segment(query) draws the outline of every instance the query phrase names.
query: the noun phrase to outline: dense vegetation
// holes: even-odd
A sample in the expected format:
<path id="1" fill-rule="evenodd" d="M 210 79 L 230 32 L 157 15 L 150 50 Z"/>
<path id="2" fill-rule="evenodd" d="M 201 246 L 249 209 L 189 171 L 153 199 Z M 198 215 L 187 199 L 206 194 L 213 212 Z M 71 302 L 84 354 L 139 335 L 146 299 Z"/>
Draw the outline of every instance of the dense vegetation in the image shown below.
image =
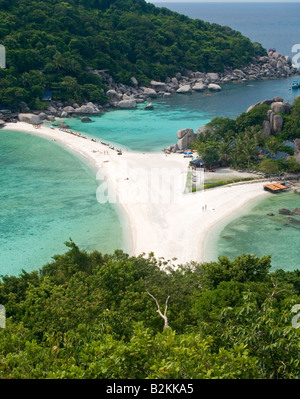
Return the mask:
<path id="1" fill-rule="evenodd" d="M 30 0 L 25 2 L 21 0 L 0 0 L 0 41 L 7 49 L 7 70 L 0 70 L 0 103 L 11 106 L 25 100 L 31 108 L 42 108 L 46 105 L 41 102 L 43 90 L 52 90 L 56 99 L 80 102 L 86 100 L 101 103 L 105 101 L 105 86 L 100 76 L 87 72 L 87 67 L 102 70 L 107 68 L 116 81 L 131 85 L 131 77 L 135 76 L 140 83 L 147 84 L 151 78 L 160 80 L 186 69 L 204 71 L 222 71 L 225 65 L 237 67 L 250 61 L 253 56 L 266 53 L 258 43 L 253 43 L 239 33 L 228 28 L 198 20 L 193 20 L 164 8 L 160 9 L 141 0 L 67 0 L 63 2 L 58 0 Z"/>
<path id="2" fill-rule="evenodd" d="M 286 141 L 292 141 L 297 138 L 300 138 L 300 98 L 297 97 L 293 104 L 292 111 L 289 115 L 281 114 L 283 118 L 284 122 L 282 131 L 267 138 L 264 137 L 262 129 L 263 120 L 267 120 L 267 113 L 270 108 L 268 105 L 258 105 L 248 112 L 244 112 L 235 119 L 216 117 L 211 122 L 206 125 L 206 129 L 204 133 L 198 135 L 196 140 L 191 146 L 200 154 L 202 159 L 209 168 L 215 165 L 230 166 L 237 169 L 249 168 L 260 171 L 267 174 L 275 174 L 285 172 L 300 172 L 300 165 L 294 157 L 294 149 L 286 144 Z"/>
<path id="3" fill-rule="evenodd" d="M 279 270 L 270 274 L 270 257 L 259 258 L 246 254 L 231 261 L 224 257 L 215 262 L 204 264 L 188 264 L 173 271 L 168 262 L 158 261 L 151 254 L 147 257 L 130 257 L 119 250 L 112 255 L 103 255 L 97 252 L 89 254 L 80 250 L 71 241 L 69 250 L 65 255 L 55 256 L 53 262 L 45 266 L 42 270 L 29 273 L 24 272 L 18 277 L 4 277 L 0 287 L 0 303 L 5 305 L 8 319 L 6 329 L 0 330 L 0 377 L 5 378 L 234 378 L 300 378 L 299 355 L 300 330 L 292 326 L 292 307 L 300 302 L 300 271 L 286 272 Z M 163 329 L 164 323 L 157 311 L 156 298 L 163 314 L 166 301 L 169 296 L 167 314 L 169 328 Z"/>

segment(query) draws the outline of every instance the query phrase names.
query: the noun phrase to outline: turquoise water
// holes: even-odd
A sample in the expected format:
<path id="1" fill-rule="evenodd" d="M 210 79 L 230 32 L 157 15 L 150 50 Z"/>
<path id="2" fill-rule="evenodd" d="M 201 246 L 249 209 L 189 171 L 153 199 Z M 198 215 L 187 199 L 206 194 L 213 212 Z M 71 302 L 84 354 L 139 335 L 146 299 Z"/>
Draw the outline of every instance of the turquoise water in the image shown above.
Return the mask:
<path id="1" fill-rule="evenodd" d="M 94 173 L 80 160 L 54 143 L 37 137 L 22 133 L 0 130 L 0 185 L 1 189 L 0 198 L 0 275 L 17 275 L 22 269 L 29 271 L 36 269 L 49 262 L 54 254 L 60 254 L 66 252 L 65 242 L 71 238 L 81 248 L 89 250 L 98 249 L 106 253 L 124 247 L 124 235 L 117 209 L 108 204 L 100 205 L 96 200 L 96 192 L 97 186 Z"/>
<path id="2" fill-rule="evenodd" d="M 300 216 L 288 216 L 279 214 L 277 210 L 284 208 L 292 210 L 300 207 L 300 196 L 292 192 L 277 195 L 271 194 L 267 198 L 262 201 L 256 202 L 249 209 L 245 209 L 241 215 L 229 223 L 219 231 L 218 239 L 215 245 L 217 250 L 215 255 L 224 255 L 232 259 L 239 255 L 246 253 L 253 254 L 259 256 L 268 255 L 272 255 L 272 269 L 280 268 L 291 271 L 300 268 Z M 268 216 L 268 213 L 273 213 L 275 216 Z"/>
<path id="3" fill-rule="evenodd" d="M 110 252 L 118 248 L 129 248 L 126 241 L 127 231 L 121 230 L 126 226 L 121 213 L 111 206 L 97 204 L 96 193 L 97 186 L 93 172 L 80 160 L 54 143 L 27 134 L 6 132 L 3 129 L 0 133 L 0 163 L 1 167 L 0 180 L 1 185 L 0 208 L 0 274 L 17 274 L 23 269 L 29 271 L 40 267 L 51 260 L 52 255 L 66 252 L 64 244 L 70 237 L 82 248 L 89 250 L 98 249 L 103 252 Z M 189 96 L 175 95 L 168 99 L 157 99 L 154 103 L 154 111 L 143 111 L 141 104 L 137 110 L 108 112 L 99 117 L 93 118 L 93 123 L 83 123 L 78 119 L 67 119 L 72 128 L 136 151 L 159 151 L 166 146 L 176 142 L 176 131 L 188 127 L 195 130 L 217 116 L 235 117 L 257 101 L 279 95 L 290 103 L 299 92 L 290 90 L 292 79 L 286 79 L 227 85 L 221 92 L 208 96 L 198 93 Z M 247 252 L 248 248 L 238 245 L 242 252 Z M 226 250 L 225 246 L 219 245 L 220 251 Z"/>
<path id="4" fill-rule="evenodd" d="M 153 101 L 154 111 L 143 111 L 144 104 L 139 105 L 138 110 L 119 110 L 107 112 L 101 116 L 92 118 L 93 123 L 83 123 L 78 119 L 65 119 L 72 129 L 83 131 L 89 135 L 109 142 L 134 151 L 160 151 L 167 146 L 177 142 L 176 134 L 179 129 L 190 128 L 195 130 L 217 116 L 233 118 L 246 111 L 249 106 L 265 99 L 271 99 L 276 96 L 281 96 L 286 101 L 291 103 L 296 96 L 300 94 L 300 90 L 291 90 L 292 78 L 287 79 L 258 81 L 253 82 L 223 85 L 223 91 L 207 96 L 202 93 L 194 93 L 190 95 L 173 95 L 167 99 L 158 99 Z"/>

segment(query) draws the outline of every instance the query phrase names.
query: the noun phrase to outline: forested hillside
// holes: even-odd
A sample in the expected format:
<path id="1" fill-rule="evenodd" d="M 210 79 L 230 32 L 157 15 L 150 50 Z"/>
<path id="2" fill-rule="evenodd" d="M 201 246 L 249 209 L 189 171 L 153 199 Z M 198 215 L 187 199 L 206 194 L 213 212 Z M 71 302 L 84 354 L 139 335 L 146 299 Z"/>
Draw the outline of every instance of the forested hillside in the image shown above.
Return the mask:
<path id="1" fill-rule="evenodd" d="M 262 104 L 256 105 L 247 112 L 244 112 L 235 119 L 218 117 L 214 119 L 204 127 L 204 132 L 198 135 L 196 139 L 191 145 L 198 152 L 205 163 L 210 167 L 214 165 L 226 166 L 230 166 L 236 169 L 250 168 L 266 175 L 284 173 L 299 173 L 300 167 L 299 144 L 297 144 L 300 138 L 300 98 L 296 97 L 291 105 L 286 103 L 270 100 L 269 104 Z M 269 117 L 272 119 L 276 115 L 278 123 L 274 132 L 274 126 L 270 124 Z"/>
<path id="2" fill-rule="evenodd" d="M 238 32 L 234 31 L 229 28 L 192 19 L 170 11 L 165 8 L 160 9 L 142 0 L 71 0 L 62 2 L 57 0 L 0 0 L 0 43 L 6 47 L 7 55 L 7 69 L 0 70 L 0 103 L 7 105 L 17 104 L 21 101 L 27 102 L 31 108 L 43 108 L 41 101 L 44 90 L 53 91 L 54 99 L 68 100 L 104 102 L 105 87 L 100 77 L 87 72 L 86 67 L 100 70 L 107 69 L 117 82 L 130 84 L 132 75 L 142 84 L 147 84 L 150 79 L 162 80 L 185 69 L 203 71 L 222 71 L 225 65 L 238 67 L 252 60 L 252 56 L 266 54 L 258 43 L 252 43 Z"/>
<path id="3" fill-rule="evenodd" d="M 286 378 L 295 379 L 300 377 L 299 358 L 299 346 L 300 332 L 292 321 L 296 314 L 291 311 L 293 306 L 300 303 L 300 271 L 284 272 L 280 270 L 270 273 L 270 257 L 259 258 L 245 254 L 231 262 L 223 256 L 218 262 L 185 265 L 176 270 L 162 271 L 169 266 L 152 257 L 130 257 L 119 250 L 112 255 L 103 255 L 97 252 L 88 254 L 79 250 L 75 243 L 68 243 L 69 250 L 65 255 L 57 256 L 39 272 L 24 273 L 19 277 L 4 277 L 0 287 L 0 303 L 6 306 L 7 319 L 6 328 L 0 330 L 0 378 L 184 378 Z M 158 314 L 157 303 L 165 316 L 169 327 L 164 329 L 164 319 Z"/>

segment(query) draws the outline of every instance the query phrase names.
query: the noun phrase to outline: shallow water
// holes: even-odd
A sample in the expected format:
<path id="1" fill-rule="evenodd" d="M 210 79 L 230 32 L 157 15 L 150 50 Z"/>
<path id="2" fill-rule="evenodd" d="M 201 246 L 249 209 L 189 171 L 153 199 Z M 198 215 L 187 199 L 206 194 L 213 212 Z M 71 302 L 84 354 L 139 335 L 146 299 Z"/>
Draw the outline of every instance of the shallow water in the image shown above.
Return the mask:
<path id="1" fill-rule="evenodd" d="M 92 123 L 83 123 L 78 119 L 65 119 L 72 129 L 84 132 L 93 137 L 107 141 L 112 144 L 118 144 L 124 149 L 147 152 L 160 151 L 167 146 L 177 142 L 177 130 L 188 128 L 197 129 L 216 117 L 226 117 L 233 118 L 246 111 L 248 107 L 264 99 L 271 99 L 279 95 L 286 101 L 291 103 L 296 96 L 300 94 L 300 90 L 291 90 L 292 78 L 288 79 L 258 81 L 224 85 L 222 92 L 212 93 L 208 96 L 203 93 L 194 93 L 190 95 L 173 95 L 167 99 L 161 98 L 153 101 L 154 111 L 143 111 L 145 104 L 140 104 L 136 110 L 122 110 L 110 111 L 98 117 L 92 117 Z"/>
<path id="2" fill-rule="evenodd" d="M 268 255 L 272 255 L 272 269 L 281 268 L 285 270 L 294 270 L 300 268 L 300 216 L 288 216 L 279 214 L 277 210 L 284 208 L 292 210 L 300 207 L 300 196 L 292 192 L 279 194 L 269 194 L 267 198 L 261 201 L 255 201 L 243 210 L 238 217 L 228 223 L 224 222 L 211 233 L 212 238 L 214 234 L 217 239 L 214 243 L 214 247 L 208 258 L 215 259 L 219 256 L 224 255 L 232 259 L 239 255 L 246 253 L 253 254 L 259 256 Z M 268 216 L 271 212 L 275 216 Z"/>
<path id="3" fill-rule="evenodd" d="M 29 271 L 40 267 L 51 260 L 51 256 L 58 253 L 64 253 L 66 249 L 63 243 L 71 237 L 80 247 L 89 250 L 98 249 L 104 252 L 110 252 L 118 248 L 128 248 L 128 227 L 118 210 L 107 205 L 99 205 L 96 200 L 97 183 L 93 172 L 79 159 L 52 142 L 22 133 L 0 131 L 0 182 L 1 186 L 0 205 L 0 274 L 17 274 L 23 269 Z M 167 99 L 157 99 L 154 103 L 154 111 L 143 111 L 141 104 L 137 110 L 125 111 L 112 111 L 93 119 L 94 123 L 83 123 L 78 119 L 68 119 L 67 123 L 74 129 L 136 151 L 160 151 L 166 146 L 176 142 L 176 133 L 178 129 L 191 128 L 195 130 L 217 116 L 235 117 L 253 104 L 263 99 L 281 96 L 290 103 L 299 92 L 290 90 L 292 79 L 285 79 L 226 85 L 222 91 L 209 96 L 199 93 L 190 96 L 175 95 Z"/>
<path id="4" fill-rule="evenodd" d="M 0 137 L 0 242 L 0 275 L 10 274 L 18 274 L 22 269 L 29 271 L 39 268 L 49 261 L 54 254 L 60 254 L 66 252 L 65 242 L 71 238 L 79 247 L 90 251 L 97 249 L 106 253 L 124 247 L 123 231 L 117 209 L 108 204 L 100 205 L 96 200 L 96 193 L 97 185 L 94 174 L 83 162 L 53 142 L 23 133 L 0 130 Z"/>

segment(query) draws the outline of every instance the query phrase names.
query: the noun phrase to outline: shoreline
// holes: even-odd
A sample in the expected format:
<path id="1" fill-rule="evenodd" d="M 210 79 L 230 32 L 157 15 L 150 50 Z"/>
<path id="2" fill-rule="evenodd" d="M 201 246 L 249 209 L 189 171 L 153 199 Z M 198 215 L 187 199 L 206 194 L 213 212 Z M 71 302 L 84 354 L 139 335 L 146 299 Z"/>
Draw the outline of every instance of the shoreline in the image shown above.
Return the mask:
<path id="1" fill-rule="evenodd" d="M 103 187 L 115 201 L 117 208 L 121 210 L 121 221 L 126 223 L 125 230 L 129 234 L 130 248 L 130 255 L 136 256 L 153 252 L 156 258 L 162 257 L 168 260 L 176 259 L 175 264 L 180 264 L 192 261 L 201 262 L 205 259 L 205 240 L 211 230 L 224 219 L 241 209 L 253 199 L 269 195 L 263 189 L 264 182 L 250 183 L 228 187 L 224 186 L 202 192 L 186 194 L 179 194 L 178 187 L 172 180 L 169 187 L 168 173 L 176 172 L 183 179 L 189 161 L 180 154 L 165 155 L 160 153 L 147 153 L 125 152 L 119 157 L 116 151 L 100 143 L 79 137 L 48 127 L 42 126 L 39 130 L 24 122 L 7 124 L 3 131 L 8 130 L 23 132 L 54 141 L 84 160 L 97 174 L 96 178 L 102 191 Z M 155 170 L 165 171 L 163 175 L 159 176 L 162 180 L 158 187 L 151 187 L 151 195 L 152 201 L 137 201 L 138 196 L 148 193 L 149 184 Z M 170 188 L 170 201 L 166 201 L 164 187 Z M 206 204 L 207 210 L 202 210 Z M 171 200 L 176 197 L 176 201 Z"/>
<path id="2" fill-rule="evenodd" d="M 165 80 L 160 82 L 151 79 L 149 86 L 139 85 L 134 76 L 132 85 L 128 85 L 121 83 L 116 83 L 112 77 L 106 72 L 98 70 L 90 70 L 90 73 L 100 75 L 108 87 L 106 94 L 108 100 L 105 104 L 101 104 L 89 102 L 84 102 L 81 106 L 65 101 L 50 99 L 47 110 L 39 110 L 29 109 L 28 105 L 24 103 L 21 108 L 13 107 L 8 109 L 11 111 L 8 114 L 0 113 L 0 122 L 9 123 L 18 120 L 35 124 L 39 124 L 46 120 L 52 122 L 57 118 L 68 118 L 73 117 L 78 118 L 99 116 L 108 111 L 119 110 L 133 110 L 137 108 L 138 104 L 145 104 L 146 109 L 154 99 L 163 98 L 167 98 L 173 95 L 190 95 L 195 92 L 201 92 L 207 95 L 222 90 L 223 85 L 243 83 L 249 83 L 255 81 L 288 79 L 300 75 L 300 69 L 293 65 L 291 57 L 275 52 L 270 52 L 268 55 L 260 57 L 254 57 L 252 61 L 242 66 L 238 70 L 231 67 L 225 67 L 223 72 L 208 72 L 192 71 L 186 70 L 184 74 L 178 72 L 174 77 L 166 77 Z"/>
<path id="3" fill-rule="evenodd" d="M 258 196 L 248 200 L 243 206 L 236 210 L 235 214 L 232 213 L 225 217 L 219 222 L 212 226 L 208 233 L 203 242 L 203 246 L 206 250 L 203 260 L 205 262 L 213 261 L 217 261 L 219 254 L 217 249 L 217 245 L 220 238 L 222 232 L 226 226 L 235 220 L 243 216 L 248 214 L 254 207 L 261 203 L 262 199 L 263 200 L 269 197 L 267 196 L 262 197 Z"/>

